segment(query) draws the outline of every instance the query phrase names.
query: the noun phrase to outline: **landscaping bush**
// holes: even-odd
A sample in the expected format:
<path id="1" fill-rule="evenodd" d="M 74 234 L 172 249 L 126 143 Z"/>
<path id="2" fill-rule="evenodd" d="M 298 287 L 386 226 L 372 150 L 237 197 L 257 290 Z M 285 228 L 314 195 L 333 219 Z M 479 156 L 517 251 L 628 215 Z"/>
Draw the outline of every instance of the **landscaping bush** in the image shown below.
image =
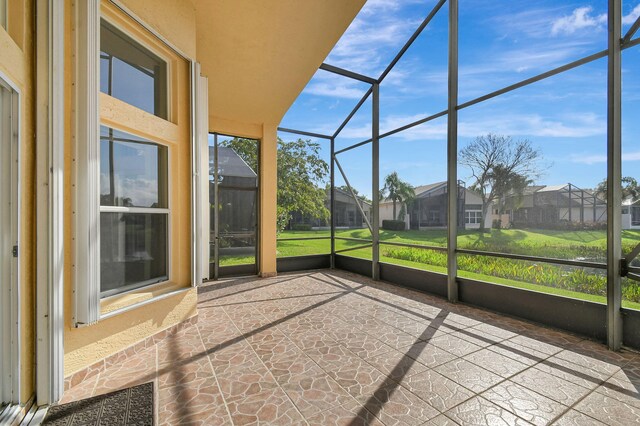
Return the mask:
<path id="1" fill-rule="evenodd" d="M 469 255 L 459 255 L 458 260 L 459 270 L 495 277 L 558 288 L 571 291 L 601 296 L 606 296 L 606 276 L 581 268 L 570 268 L 556 265 L 518 260 L 485 256 Z M 384 250 L 383 254 L 387 257 L 442 267 L 447 267 L 447 254 L 439 251 L 410 248 L 391 248 Z M 625 300 L 636 302 L 640 302 L 640 286 L 631 280 L 625 279 L 622 284 L 622 293 Z"/>
<path id="2" fill-rule="evenodd" d="M 311 231 L 312 229 L 312 225 L 310 224 L 293 224 L 292 226 L 292 230 L 297 231 Z"/>
<path id="3" fill-rule="evenodd" d="M 383 220 L 382 223 L 382 229 L 389 230 L 400 231 L 405 230 L 405 222 L 400 220 Z"/>
<path id="4" fill-rule="evenodd" d="M 498 230 L 502 228 L 502 223 L 501 219 L 493 219 L 492 224 L 492 228 Z"/>

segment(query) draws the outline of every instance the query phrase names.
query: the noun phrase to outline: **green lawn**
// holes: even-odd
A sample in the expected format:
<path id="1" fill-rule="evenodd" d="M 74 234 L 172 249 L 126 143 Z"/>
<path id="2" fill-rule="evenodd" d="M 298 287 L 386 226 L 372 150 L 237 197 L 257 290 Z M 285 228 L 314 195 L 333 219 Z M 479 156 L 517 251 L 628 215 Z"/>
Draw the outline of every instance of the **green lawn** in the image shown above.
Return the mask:
<path id="1" fill-rule="evenodd" d="M 604 276 L 601 271 L 590 270 L 582 268 L 564 268 L 560 266 L 486 257 L 468 256 L 466 260 L 460 258 L 461 269 L 460 276 L 531 290 L 602 303 L 606 302 L 603 291 Z M 582 259 L 604 262 L 606 258 L 606 231 L 501 230 L 483 233 L 467 230 L 459 232 L 458 247 L 478 250 L 567 259 Z M 446 253 L 424 249 L 402 249 L 382 244 L 380 261 L 388 263 L 446 274 Z M 446 230 L 422 231 L 380 231 L 381 241 L 401 242 L 420 245 L 446 247 Z M 310 240 L 306 241 L 278 241 L 278 256 L 283 257 L 330 253 L 330 240 Z M 640 310 L 638 294 L 640 289 L 635 283 L 627 281 L 625 294 L 628 300 L 623 300 L 623 306 Z M 326 237 L 330 235 L 330 231 L 285 231 L 278 238 Z M 640 243 L 640 231 L 623 231 L 623 246 L 626 253 Z M 371 235 L 368 229 L 336 230 L 336 236 L 353 238 L 370 239 Z M 371 260 L 371 248 L 361 248 L 343 253 L 343 255 Z M 336 240 L 336 250 L 360 246 L 362 242 Z M 554 286 L 556 282 L 562 282 L 564 288 Z M 510 279 L 504 277 L 514 277 L 520 279 Z"/>

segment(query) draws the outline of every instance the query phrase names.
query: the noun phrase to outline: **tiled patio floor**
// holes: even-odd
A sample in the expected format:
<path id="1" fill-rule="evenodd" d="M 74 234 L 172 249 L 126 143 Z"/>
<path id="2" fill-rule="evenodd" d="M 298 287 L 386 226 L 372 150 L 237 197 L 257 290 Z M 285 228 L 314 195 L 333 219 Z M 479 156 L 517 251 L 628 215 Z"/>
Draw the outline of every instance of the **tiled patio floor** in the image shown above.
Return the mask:
<path id="1" fill-rule="evenodd" d="M 235 279 L 211 283 L 200 288 L 198 323 L 69 390 L 65 395 L 65 402 L 152 380 L 156 383 L 157 423 L 178 425 L 253 424 L 372 425 L 537 424 L 579 425 L 604 424 L 630 425 L 640 423 L 640 356 L 629 352 L 612 353 L 599 343 L 466 306 L 450 304 L 440 299 L 342 272 L 324 271 L 285 275 L 270 279 Z"/>

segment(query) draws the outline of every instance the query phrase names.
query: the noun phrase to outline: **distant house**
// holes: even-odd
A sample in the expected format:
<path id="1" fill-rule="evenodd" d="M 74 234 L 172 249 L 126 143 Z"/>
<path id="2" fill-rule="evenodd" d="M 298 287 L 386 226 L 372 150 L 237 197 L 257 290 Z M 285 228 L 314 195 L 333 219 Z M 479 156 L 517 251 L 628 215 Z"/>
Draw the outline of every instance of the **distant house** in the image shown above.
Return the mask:
<path id="1" fill-rule="evenodd" d="M 640 198 L 628 198 L 623 200 L 622 207 L 622 229 L 640 229 Z"/>
<path id="2" fill-rule="evenodd" d="M 407 207 L 407 228 L 417 230 L 442 229 L 447 227 L 447 182 L 438 182 L 431 184 L 423 185 L 414 188 L 416 198 Z M 478 229 L 483 220 L 482 213 L 482 201 L 479 195 L 465 187 L 461 180 L 458 185 L 458 223 L 460 228 L 467 229 Z M 393 219 L 393 202 L 389 199 L 385 199 L 380 202 L 380 225 L 382 220 Z M 491 228 L 491 216 L 484 217 L 485 228 Z M 396 203 L 396 214 L 400 213 L 401 203 Z"/>
<path id="3" fill-rule="evenodd" d="M 364 228 L 367 226 L 364 217 L 370 219 L 371 215 L 371 203 L 361 199 L 358 200 L 364 212 L 363 216 L 354 199 L 349 191 L 335 187 L 335 219 L 337 228 Z M 313 228 L 328 228 L 330 225 L 330 220 L 325 220 L 307 215 L 303 215 L 298 212 L 294 212 L 288 228 L 293 229 L 298 224 L 309 225 Z M 325 207 L 330 211 L 330 191 L 327 190 L 325 200 Z"/>
<path id="4" fill-rule="evenodd" d="M 501 217 L 503 226 L 521 226 L 543 228 L 552 227 L 563 222 L 588 224 L 586 223 L 606 223 L 607 214 L 606 201 L 598 197 L 594 191 L 582 189 L 570 183 L 557 185 L 541 186 L 529 186 L 520 194 L 514 194 L 506 197 L 502 202 L 502 209 L 511 224 L 505 222 L 505 216 Z M 498 211 L 494 209 L 494 217 L 497 218 Z"/>

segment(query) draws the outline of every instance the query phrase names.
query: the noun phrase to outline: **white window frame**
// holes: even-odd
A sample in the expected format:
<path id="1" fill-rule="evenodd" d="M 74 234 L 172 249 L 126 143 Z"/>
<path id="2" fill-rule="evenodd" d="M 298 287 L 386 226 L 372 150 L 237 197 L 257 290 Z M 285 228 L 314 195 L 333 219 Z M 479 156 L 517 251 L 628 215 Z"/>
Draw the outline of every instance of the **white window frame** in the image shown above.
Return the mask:
<path id="1" fill-rule="evenodd" d="M 110 297 L 118 296 L 144 288 L 151 288 L 155 286 L 159 286 L 172 280 L 171 255 L 172 255 L 171 210 L 170 196 L 171 192 L 171 151 L 169 146 L 165 144 L 149 140 L 143 137 L 134 134 L 128 131 L 122 130 L 114 126 L 108 126 L 104 124 L 102 126 L 141 138 L 147 143 L 154 144 L 166 149 L 167 162 L 166 166 L 167 182 L 167 208 L 161 208 L 134 207 L 114 206 L 108 206 L 98 205 L 99 214 L 104 213 L 142 213 L 166 215 L 167 219 L 166 240 L 167 244 L 166 261 L 166 279 L 160 281 L 154 280 L 132 284 L 123 287 L 118 291 L 114 290 L 105 292 L 100 291 L 100 298 L 102 302 Z M 99 262 L 101 261 L 98 248 Z"/>
<path id="2" fill-rule="evenodd" d="M 8 111 L 3 110 L 0 119 L 0 129 L 5 134 L 0 134 L 0 152 L 3 169 L 8 162 L 10 169 L 10 178 L 8 182 L 0 182 L 2 186 L 1 192 L 3 197 L 9 195 L 9 216 L 5 222 L 1 224 L 2 232 L 2 249 L 4 254 L 2 260 L 2 274 L 1 279 L 9 284 L 0 286 L 0 315 L 2 315 L 0 333 L 0 372 L 2 379 L 0 390 L 0 403 L 16 404 L 20 402 L 20 352 L 21 342 L 20 335 L 21 321 L 19 257 L 20 240 L 19 236 L 20 226 L 20 202 L 18 194 L 20 194 L 20 157 L 19 152 L 21 135 L 20 128 L 21 94 L 18 88 L 4 74 L 0 73 L 0 90 L 4 90 L 8 99 L 4 100 L 0 96 L 0 102 L 6 102 L 5 106 L 9 107 Z M 7 258 L 11 245 L 16 251 L 12 258 Z"/>
<path id="3" fill-rule="evenodd" d="M 75 160 L 72 180 L 75 184 L 74 201 L 74 223 L 73 236 L 75 243 L 75 262 L 73 323 L 77 327 L 90 325 L 97 321 L 168 296 L 163 294 L 135 305 L 100 315 L 100 259 L 99 255 L 100 239 L 99 221 L 100 207 L 99 174 L 99 148 L 100 118 L 98 101 L 100 93 L 99 63 L 100 57 L 100 0 L 85 0 L 77 3 L 76 32 L 76 107 Z M 196 184 L 192 185 L 192 239 L 191 249 L 192 287 L 201 281 L 203 265 L 195 258 L 199 246 L 202 214 L 196 206 L 201 204 L 203 190 L 197 191 L 201 164 L 201 150 L 197 143 L 203 128 L 208 130 L 208 116 L 194 113 L 200 104 L 206 104 L 208 95 L 204 94 L 198 104 L 194 93 L 200 93 L 199 80 L 194 77 L 200 73 L 196 63 L 117 0 L 110 0 L 116 7 L 177 54 L 191 64 L 191 132 L 192 176 Z M 171 118 L 171 90 L 168 90 L 168 113 Z M 169 231 L 168 242 L 170 247 L 172 235 Z M 171 179 L 169 179 L 169 194 L 171 194 Z M 171 229 L 171 218 L 169 217 L 169 229 Z M 169 269 L 172 260 L 169 256 Z M 168 76 L 167 83 L 172 82 Z"/>
<path id="4" fill-rule="evenodd" d="M 482 220 L 482 211 L 480 210 L 465 210 L 465 224 L 481 224 Z"/>
<path id="5" fill-rule="evenodd" d="M 106 16 L 100 15 L 100 24 L 103 20 L 116 29 L 153 55 L 156 56 L 165 63 L 166 68 L 164 86 L 166 107 L 166 117 L 162 117 L 153 113 L 146 111 L 148 113 L 166 121 L 172 121 L 172 94 L 171 85 L 173 68 L 170 60 L 167 59 L 144 43 L 137 37 L 125 28 L 123 28 Z M 98 87 L 100 91 L 100 80 L 98 77 Z M 98 52 L 99 57 L 101 50 L 99 45 Z M 97 31 L 101 31 L 101 27 L 99 27 Z M 146 29 L 146 25 L 142 25 Z"/>

